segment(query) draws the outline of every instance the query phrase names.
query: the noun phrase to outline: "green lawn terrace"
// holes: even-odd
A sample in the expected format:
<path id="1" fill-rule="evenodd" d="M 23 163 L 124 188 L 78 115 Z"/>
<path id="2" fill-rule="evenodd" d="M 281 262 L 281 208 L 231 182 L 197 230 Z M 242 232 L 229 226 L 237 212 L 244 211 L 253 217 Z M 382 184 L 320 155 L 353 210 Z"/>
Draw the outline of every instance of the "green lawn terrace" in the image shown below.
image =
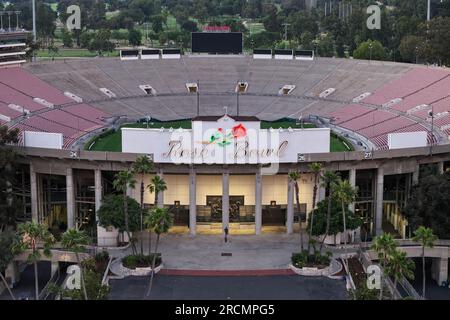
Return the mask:
<path id="1" fill-rule="evenodd" d="M 121 147 L 122 135 L 121 128 L 142 128 L 157 129 L 161 128 L 170 129 L 170 128 L 177 129 L 192 129 L 191 120 L 163 121 L 152 120 L 149 122 L 141 122 L 126 124 L 122 125 L 118 130 L 111 129 L 107 130 L 91 139 L 85 146 L 85 150 L 92 151 L 122 152 L 122 145 Z M 272 122 L 268 121 L 261 121 L 261 129 L 290 129 L 301 129 L 316 128 L 315 124 L 298 122 L 293 120 L 285 119 L 281 120 Z M 355 151 L 351 143 L 333 133 L 331 135 L 331 148 L 330 152 L 342 152 Z"/>

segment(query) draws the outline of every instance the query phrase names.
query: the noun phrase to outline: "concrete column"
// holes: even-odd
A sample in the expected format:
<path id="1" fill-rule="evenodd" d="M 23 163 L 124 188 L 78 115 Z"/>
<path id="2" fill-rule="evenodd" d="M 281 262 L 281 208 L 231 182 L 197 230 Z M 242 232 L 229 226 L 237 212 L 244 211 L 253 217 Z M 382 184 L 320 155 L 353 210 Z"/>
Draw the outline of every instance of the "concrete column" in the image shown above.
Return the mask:
<path id="1" fill-rule="evenodd" d="M 432 261 L 432 278 L 436 281 L 439 286 L 444 282 L 447 282 L 448 278 L 448 257 L 443 257 L 445 258 L 433 258 Z"/>
<path id="2" fill-rule="evenodd" d="M 421 165 L 417 165 L 415 171 L 413 173 L 412 178 L 412 182 L 413 186 L 419 183 L 420 166 Z"/>
<path id="3" fill-rule="evenodd" d="M 17 285 L 20 280 L 20 276 L 19 263 L 16 261 L 12 261 L 7 267 L 5 271 L 5 277 L 11 288 L 13 288 Z"/>
<path id="4" fill-rule="evenodd" d="M 96 212 L 100 209 L 102 202 L 103 191 L 102 184 L 102 174 L 100 169 L 96 169 L 94 173 L 95 183 L 95 208 Z M 97 216 L 96 214 L 96 218 L 97 220 Z"/>
<path id="5" fill-rule="evenodd" d="M 229 172 L 225 172 L 227 173 L 223 173 L 222 178 L 222 229 L 225 229 L 227 226 L 229 230 L 229 195 Z"/>
<path id="6" fill-rule="evenodd" d="M 293 232 L 294 218 L 294 183 L 288 176 L 287 200 L 287 213 L 286 222 L 287 234 L 292 234 Z"/>
<path id="7" fill-rule="evenodd" d="M 158 200 L 157 207 L 159 208 L 163 208 L 164 206 L 164 192 L 162 191 L 161 190 L 158 194 Z M 157 175 L 162 179 L 163 179 L 163 171 L 161 170 L 160 169 Z"/>
<path id="8" fill-rule="evenodd" d="M 437 162 L 438 170 L 439 174 L 444 174 L 444 162 L 439 162 L 438 164 Z"/>
<path id="9" fill-rule="evenodd" d="M 349 181 L 350 185 L 354 188 L 356 188 L 356 169 L 353 168 L 349 170 Z M 351 203 L 349 206 L 349 211 L 350 209 L 353 213 L 355 210 L 355 203 Z"/>
<path id="10" fill-rule="evenodd" d="M 75 224 L 75 192 L 73 176 L 73 169 L 71 168 L 67 168 L 66 171 L 66 189 L 67 209 L 67 213 L 68 229 L 73 229 L 76 227 Z"/>
<path id="11" fill-rule="evenodd" d="M 255 177 L 255 232 L 257 235 L 261 234 L 262 224 L 262 177 L 261 172 L 259 169 Z"/>
<path id="12" fill-rule="evenodd" d="M 189 222 L 190 234 L 194 236 L 196 235 L 196 217 L 197 213 L 196 192 L 196 174 L 192 167 L 189 176 Z"/>
<path id="13" fill-rule="evenodd" d="M 322 186 L 322 182 L 320 181 L 319 180 L 318 191 L 318 197 L 316 205 L 317 208 L 317 203 L 322 201 L 325 200 L 326 196 L 326 188 Z"/>
<path id="14" fill-rule="evenodd" d="M 37 222 L 38 222 L 38 197 L 37 178 L 37 174 L 34 170 L 34 166 L 31 162 L 30 167 L 30 174 L 31 194 L 31 203 L 32 221 Z"/>
<path id="15" fill-rule="evenodd" d="M 57 261 L 51 261 L 51 276 L 52 276 L 58 271 L 59 267 L 59 262 Z"/>
<path id="16" fill-rule="evenodd" d="M 375 224 L 376 235 L 379 235 L 383 233 L 382 227 L 383 209 L 383 202 L 384 180 L 384 169 L 382 168 L 378 168 L 377 179 L 376 197 Z"/>

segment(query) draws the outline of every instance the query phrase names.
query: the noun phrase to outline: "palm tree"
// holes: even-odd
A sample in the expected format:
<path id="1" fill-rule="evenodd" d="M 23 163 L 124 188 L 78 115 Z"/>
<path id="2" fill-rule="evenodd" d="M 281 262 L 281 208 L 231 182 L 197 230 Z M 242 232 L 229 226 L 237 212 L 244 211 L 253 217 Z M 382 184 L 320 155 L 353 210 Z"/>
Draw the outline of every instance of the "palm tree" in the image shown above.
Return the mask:
<path id="1" fill-rule="evenodd" d="M 15 300 L 15 297 L 10 287 L 3 274 L 3 271 L 7 269 L 8 265 L 13 261 L 14 256 L 12 251 L 12 247 L 15 241 L 15 234 L 8 230 L 4 231 L 0 231 L 0 277 L 6 289 L 7 289 L 12 300 Z"/>
<path id="2" fill-rule="evenodd" d="M 314 216 L 314 212 L 316 205 L 318 186 L 319 180 L 321 176 L 322 164 L 320 163 L 313 163 L 309 165 L 309 168 L 312 172 L 314 176 L 314 180 L 313 197 L 311 215 L 310 222 L 310 226 L 309 239 L 311 240 L 313 236 L 312 234 L 313 230 Z M 308 253 L 310 250 L 310 246 L 311 244 L 309 240 L 308 245 Z"/>
<path id="3" fill-rule="evenodd" d="M 384 269 L 388 260 L 389 255 L 396 249 L 396 243 L 394 239 L 390 233 L 386 233 L 382 235 L 375 238 L 371 248 L 377 253 L 381 266 L 381 282 L 379 299 L 382 300 L 383 298 L 384 276 Z"/>
<path id="4" fill-rule="evenodd" d="M 129 240 L 132 245 L 133 252 L 136 252 L 136 249 L 132 241 L 129 226 L 128 203 L 127 191 L 128 187 L 133 188 L 135 187 L 136 180 L 134 178 L 134 173 L 130 170 L 120 171 L 115 177 L 115 180 L 113 181 L 113 185 L 116 190 L 123 193 L 123 205 L 125 224 L 125 229 Z"/>
<path id="5" fill-rule="evenodd" d="M 51 245 L 55 242 L 55 238 L 53 236 L 48 230 L 46 225 L 41 224 L 34 222 L 26 222 L 18 225 L 18 232 L 20 239 L 13 247 L 13 252 L 17 254 L 28 250 L 32 251 L 28 254 L 27 263 L 34 265 L 35 283 L 35 300 L 39 300 L 38 262 L 41 258 L 41 254 L 38 246 L 42 244 L 44 256 L 51 257 Z"/>
<path id="6" fill-rule="evenodd" d="M 80 268 L 81 283 L 85 300 L 89 300 L 88 299 L 85 282 L 83 269 L 79 257 L 79 252 L 81 252 L 85 249 L 84 245 L 87 245 L 91 243 L 89 236 L 83 231 L 79 231 L 75 229 L 70 229 L 63 233 L 61 240 L 62 247 L 69 249 L 74 252 L 75 252 L 77 263 Z"/>
<path id="7" fill-rule="evenodd" d="M 299 229 L 300 239 L 301 251 L 302 253 L 304 248 L 303 241 L 303 237 L 301 224 L 301 220 L 300 211 L 301 211 L 300 204 L 300 193 L 298 181 L 299 180 L 301 176 L 300 172 L 296 171 L 294 172 L 290 172 L 289 175 L 289 179 L 293 182 L 294 182 L 295 195 L 296 199 L 297 212 L 299 216 Z"/>
<path id="8" fill-rule="evenodd" d="M 331 221 L 332 201 L 333 197 L 333 193 L 336 181 L 339 179 L 339 174 L 336 173 L 332 171 L 325 171 L 323 175 L 321 177 L 322 182 L 322 186 L 328 189 L 328 205 L 327 209 L 326 228 L 325 233 L 321 242 L 320 248 L 320 252 L 321 251 L 326 238 L 329 232 L 330 225 Z"/>
<path id="9" fill-rule="evenodd" d="M 434 243 L 437 239 L 437 238 L 436 234 L 435 236 L 432 229 L 424 227 L 425 226 L 420 226 L 416 231 L 415 229 L 414 234 L 413 241 L 418 242 L 421 244 L 422 248 L 422 267 L 423 283 L 423 287 L 422 298 L 425 299 L 426 297 L 426 284 L 425 263 L 425 249 L 426 247 L 431 248 L 433 248 L 434 244 Z"/>
<path id="10" fill-rule="evenodd" d="M 347 239 L 346 216 L 346 208 L 350 204 L 354 202 L 356 197 L 357 192 L 355 188 L 354 189 L 348 180 L 344 180 L 339 179 L 337 183 L 335 183 L 334 189 L 334 195 L 337 200 L 341 202 L 342 210 L 343 221 L 344 233 L 344 242 L 345 248 L 347 245 Z"/>
<path id="11" fill-rule="evenodd" d="M 150 173 L 153 168 L 153 163 L 147 155 L 144 155 L 137 158 L 132 167 L 134 173 L 141 175 L 140 198 L 140 228 L 141 236 L 143 233 L 143 221 L 144 201 L 144 194 L 145 190 L 144 179 L 145 175 Z M 143 255 L 143 241 L 141 241 L 140 247 L 141 251 L 141 255 Z"/>
<path id="12" fill-rule="evenodd" d="M 394 278 L 394 288 L 397 288 L 398 281 L 404 277 L 410 280 L 414 280 L 414 273 L 413 271 L 415 266 L 413 261 L 407 258 L 406 252 L 400 251 L 396 249 L 389 254 L 387 263 L 386 268 L 386 273 Z"/>
<path id="13" fill-rule="evenodd" d="M 152 267 L 150 283 L 148 293 L 147 291 L 147 296 L 149 296 L 152 288 L 156 259 L 157 252 L 161 234 L 164 234 L 168 232 L 173 223 L 173 216 L 169 213 L 167 209 L 161 208 L 154 208 L 146 218 L 145 217 L 145 222 L 148 228 L 156 233 L 157 237 L 152 262 Z"/>
<path id="14" fill-rule="evenodd" d="M 167 185 L 164 179 L 162 178 L 158 175 L 157 175 L 152 178 L 151 183 L 148 187 L 150 192 L 151 193 L 155 193 L 155 207 L 157 206 L 158 202 L 158 197 L 159 193 L 164 191 L 167 190 Z"/>
<path id="15" fill-rule="evenodd" d="M 163 191 L 167 190 L 167 186 L 165 180 L 159 176 L 157 175 L 151 179 L 151 182 L 148 186 L 150 193 L 155 193 L 154 205 L 156 209 L 158 202 L 158 194 Z M 151 242 L 152 234 L 150 229 L 149 231 L 149 250 L 148 248 L 149 256 L 151 253 Z"/>

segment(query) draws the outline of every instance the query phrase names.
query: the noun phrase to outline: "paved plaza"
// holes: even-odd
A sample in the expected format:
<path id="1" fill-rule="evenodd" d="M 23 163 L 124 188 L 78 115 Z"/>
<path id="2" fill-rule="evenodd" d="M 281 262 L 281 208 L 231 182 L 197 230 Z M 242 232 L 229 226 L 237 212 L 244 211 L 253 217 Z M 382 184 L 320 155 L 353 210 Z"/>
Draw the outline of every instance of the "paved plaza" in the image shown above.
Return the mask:
<path id="1" fill-rule="evenodd" d="M 169 234 L 162 236 L 158 250 L 162 255 L 165 269 L 198 270 L 256 270 L 279 269 L 286 269 L 290 263 L 292 253 L 300 251 L 300 239 L 299 234 L 288 235 L 284 234 L 249 235 L 241 236 L 238 235 L 230 236 L 226 244 L 222 235 L 198 235 L 194 237 L 187 234 Z M 144 234 L 144 252 L 148 251 L 148 234 Z M 117 256 L 131 253 L 131 248 L 124 252 L 118 252 L 112 254 Z M 307 245 L 307 236 L 304 234 L 304 244 Z M 232 255 L 222 256 L 223 253 Z M 152 243 L 153 247 L 155 242 L 153 238 Z M 324 247 L 324 251 L 330 250 Z"/>

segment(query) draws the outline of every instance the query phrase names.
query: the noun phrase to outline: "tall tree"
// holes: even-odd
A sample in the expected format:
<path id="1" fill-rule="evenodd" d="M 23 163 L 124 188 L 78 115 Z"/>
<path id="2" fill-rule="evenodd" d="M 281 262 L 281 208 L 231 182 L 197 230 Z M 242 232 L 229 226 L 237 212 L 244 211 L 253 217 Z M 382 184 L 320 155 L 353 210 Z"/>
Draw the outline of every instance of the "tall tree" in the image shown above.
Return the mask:
<path id="1" fill-rule="evenodd" d="M 158 175 L 157 175 L 152 178 L 151 183 L 148 187 L 148 188 L 150 192 L 155 194 L 154 203 L 156 207 L 158 204 L 158 196 L 160 192 L 165 192 L 163 191 L 167 190 L 167 185 L 164 179 L 162 178 Z"/>
<path id="2" fill-rule="evenodd" d="M 132 167 L 133 171 L 141 177 L 140 186 L 140 228 L 141 236 L 143 235 L 143 231 L 144 225 L 143 226 L 144 206 L 144 199 L 145 185 L 144 181 L 145 175 L 150 173 L 153 168 L 153 163 L 150 158 L 146 155 L 142 155 L 137 158 Z M 143 256 L 143 241 L 141 241 L 141 253 Z"/>
<path id="3" fill-rule="evenodd" d="M 426 299 L 426 283 L 425 260 L 425 248 L 433 248 L 434 246 L 434 242 L 438 239 L 436 235 L 434 235 L 433 230 L 429 228 L 423 227 L 425 226 L 421 226 L 416 230 L 414 232 L 414 236 L 412 240 L 420 243 L 422 247 L 422 273 L 423 281 L 422 286 L 423 284 L 422 297 L 424 299 Z"/>
<path id="4" fill-rule="evenodd" d="M 309 237 L 310 241 L 308 243 L 308 253 L 310 250 L 310 246 L 313 235 L 312 232 L 313 232 L 314 218 L 314 211 L 316 208 L 317 198 L 318 186 L 321 175 L 322 165 L 321 163 L 310 163 L 309 168 L 313 174 L 314 178 L 313 196 L 312 203 L 312 209 L 310 213 L 311 217 L 310 218 L 310 228 Z"/>
<path id="5" fill-rule="evenodd" d="M 134 189 L 136 181 L 134 178 L 134 173 L 130 170 L 124 170 L 116 174 L 114 182 L 113 180 L 113 185 L 115 189 L 123 194 L 123 211 L 125 222 L 125 229 L 129 240 L 132 246 L 134 253 L 136 250 L 130 233 L 129 220 L 128 208 L 127 193 L 128 188 L 132 188 Z"/>
<path id="6" fill-rule="evenodd" d="M 155 194 L 154 203 L 155 208 L 157 207 L 158 203 L 158 197 L 159 193 L 164 191 L 167 190 L 167 186 L 165 180 L 159 176 L 157 175 L 152 178 L 150 185 L 148 185 L 148 188 L 150 192 Z M 150 256 L 151 250 L 151 246 L 152 232 L 150 228 L 149 233 L 149 244 L 148 242 L 149 247 L 148 251 Z"/>
<path id="7" fill-rule="evenodd" d="M 325 171 L 321 178 L 322 182 L 322 186 L 325 187 L 328 192 L 328 198 L 327 196 L 328 202 L 327 216 L 326 223 L 326 228 L 325 233 L 321 242 L 320 248 L 320 252 L 321 251 L 326 238 L 329 232 L 331 215 L 332 206 L 333 194 L 336 181 L 338 181 L 339 177 L 339 175 L 332 171 Z"/>
<path id="8" fill-rule="evenodd" d="M 16 221 L 17 207 L 19 203 L 14 195 L 13 188 L 15 180 L 15 175 L 17 164 L 17 159 L 18 155 L 16 153 L 10 146 L 10 144 L 14 144 L 18 142 L 18 136 L 19 132 L 18 129 L 11 130 L 6 126 L 0 125 L 0 202 L 0 227 L 0 232 L 5 230 L 14 228 Z"/>
<path id="9" fill-rule="evenodd" d="M 339 179 L 337 183 L 335 183 L 335 187 L 334 195 L 341 204 L 344 230 L 344 242 L 345 248 L 347 245 L 347 235 L 346 214 L 346 207 L 348 208 L 349 205 L 354 202 L 356 198 L 357 190 L 350 184 L 348 180 L 343 180 Z"/>
<path id="10" fill-rule="evenodd" d="M 0 277 L 5 287 L 8 291 L 10 295 L 12 300 L 15 300 L 15 297 L 6 280 L 4 276 L 3 277 L 3 272 L 7 269 L 8 265 L 13 261 L 13 257 L 12 248 L 15 241 L 15 234 L 11 231 L 0 232 Z"/>
<path id="11" fill-rule="evenodd" d="M 447 191 L 450 190 L 450 172 L 442 174 L 434 173 L 429 170 L 425 170 L 424 174 L 421 174 L 420 184 L 414 185 L 410 198 L 402 211 L 408 220 L 411 229 L 414 230 L 422 226 L 430 227 L 436 235 L 442 239 L 450 239 L 450 220 L 448 214 L 448 208 L 450 208 L 450 193 Z"/>
<path id="12" fill-rule="evenodd" d="M 413 261 L 407 258 L 406 252 L 402 252 L 397 249 L 390 253 L 386 267 L 386 273 L 394 278 L 394 288 L 397 288 L 398 281 L 404 278 L 411 280 L 415 279 L 414 278 L 414 273 L 413 271 L 415 266 Z"/>
<path id="13" fill-rule="evenodd" d="M 35 300 L 39 300 L 39 291 L 38 268 L 38 262 L 41 258 L 40 245 L 43 245 L 43 254 L 49 258 L 51 255 L 51 246 L 55 241 L 53 235 L 47 230 L 47 226 L 45 225 L 34 222 L 29 222 L 18 225 L 18 234 L 20 238 L 13 246 L 13 253 L 17 254 L 30 249 L 27 259 L 27 263 L 34 265 L 35 285 Z"/>
<path id="14" fill-rule="evenodd" d="M 396 248 L 396 243 L 394 239 L 391 234 L 386 233 L 375 238 L 372 245 L 372 249 L 377 253 L 381 266 L 381 272 L 380 291 L 379 300 L 383 300 L 384 277 L 385 269 L 389 256 Z"/>
<path id="15" fill-rule="evenodd" d="M 154 208 L 146 218 L 145 222 L 149 229 L 156 233 L 157 237 L 155 246 L 155 250 L 152 259 L 152 268 L 150 282 L 148 291 L 146 296 L 149 296 L 151 291 L 153 282 L 155 267 L 156 259 L 158 251 L 158 247 L 161 235 L 167 233 L 173 224 L 173 216 L 166 209 L 162 208 Z"/>
<path id="16" fill-rule="evenodd" d="M 293 182 L 294 186 L 296 202 L 297 213 L 299 218 L 299 225 L 300 243 L 300 247 L 302 253 L 304 249 L 303 240 L 303 235 L 301 223 L 301 217 L 300 210 L 301 212 L 300 199 L 300 191 L 298 181 L 299 180 L 301 176 L 300 172 L 296 171 L 294 172 L 290 172 L 289 175 L 289 179 Z"/>
<path id="17" fill-rule="evenodd" d="M 87 296 L 86 286 L 83 267 L 80 261 L 79 254 L 81 252 L 85 249 L 85 245 L 92 243 L 89 237 L 84 231 L 79 231 L 74 229 L 70 229 L 63 233 L 61 240 L 61 243 L 63 247 L 75 252 L 77 263 L 80 269 L 81 283 L 84 296 L 85 300 L 88 300 L 88 294 Z"/>

